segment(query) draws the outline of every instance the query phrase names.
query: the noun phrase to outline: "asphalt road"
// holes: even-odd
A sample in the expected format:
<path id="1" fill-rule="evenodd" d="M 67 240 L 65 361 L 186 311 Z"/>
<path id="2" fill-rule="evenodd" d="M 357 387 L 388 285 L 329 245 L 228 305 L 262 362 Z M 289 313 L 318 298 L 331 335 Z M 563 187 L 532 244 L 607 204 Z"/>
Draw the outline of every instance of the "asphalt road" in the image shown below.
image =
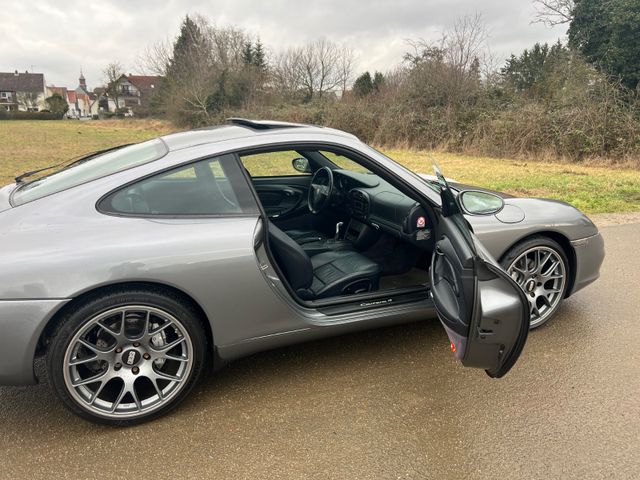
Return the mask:
<path id="1" fill-rule="evenodd" d="M 204 382 L 176 412 L 154 423 L 128 429 L 98 427 L 75 418 L 60 405 L 47 384 L 25 388 L 0 387 L 0 477 L 5 478 L 232 478 L 356 479 L 483 478 L 535 479 L 568 478 L 638 478 L 640 469 L 640 224 L 603 227 L 607 255 L 600 280 L 565 303 L 558 317 L 552 323 L 532 333 L 521 360 L 506 378 L 494 381 L 480 371 L 467 370 L 456 364 L 449 352 L 446 336 L 435 321 L 332 339 L 261 354 L 242 360 Z"/>

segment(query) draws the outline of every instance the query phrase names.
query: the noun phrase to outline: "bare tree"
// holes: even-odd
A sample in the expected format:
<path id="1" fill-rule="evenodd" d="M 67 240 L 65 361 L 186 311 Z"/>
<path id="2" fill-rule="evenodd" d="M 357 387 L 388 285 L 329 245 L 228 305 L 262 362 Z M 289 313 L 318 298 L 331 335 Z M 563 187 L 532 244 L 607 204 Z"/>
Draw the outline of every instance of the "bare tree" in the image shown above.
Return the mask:
<path id="1" fill-rule="evenodd" d="M 121 94 L 120 84 L 120 80 L 124 73 L 124 68 L 119 62 L 115 61 L 108 64 L 103 71 L 104 79 L 106 86 L 106 93 L 115 103 L 116 112 L 120 107 L 119 99 Z"/>
<path id="2" fill-rule="evenodd" d="M 543 23 L 549 26 L 552 26 L 569 23 L 573 20 L 573 13 L 575 6 L 575 0 L 535 0 L 534 3 L 537 12 L 534 22 Z"/>
<path id="3" fill-rule="evenodd" d="M 409 93 L 413 100 L 425 106 L 446 106 L 454 109 L 473 98 L 479 89 L 485 61 L 490 59 L 486 45 L 488 33 L 480 15 L 458 17 L 450 29 L 444 32 L 438 41 L 431 42 L 421 39 L 417 41 L 409 41 L 412 51 L 404 55 L 409 67 L 407 74 L 411 86 Z"/>
<path id="4" fill-rule="evenodd" d="M 355 58 L 353 52 L 350 48 L 345 46 L 342 49 L 341 53 L 339 57 L 339 74 L 341 78 L 341 94 L 344 95 L 352 81 L 353 77 Z"/>
<path id="5" fill-rule="evenodd" d="M 167 40 L 163 40 L 149 45 L 137 56 L 136 63 L 137 69 L 143 74 L 149 74 L 159 76 L 165 76 L 167 72 L 167 67 L 172 55 L 172 47 L 171 42 Z"/>
<path id="6" fill-rule="evenodd" d="M 346 89 L 351 79 L 353 70 L 353 55 L 350 49 L 342 47 L 327 39 L 323 38 L 297 48 L 292 48 L 281 54 L 276 63 L 274 74 L 274 78 L 281 91 L 287 91 L 294 94 L 303 92 L 305 102 L 325 98 L 327 94 Z"/>
<path id="7" fill-rule="evenodd" d="M 212 49 L 211 52 L 213 62 L 221 66 L 221 68 L 235 70 L 239 69 L 243 66 L 242 53 L 244 47 L 249 38 L 244 31 L 234 27 L 219 28 L 212 25 L 207 25 L 202 27 L 210 43 Z M 207 22 L 204 18 L 202 21 Z"/>
<path id="8" fill-rule="evenodd" d="M 302 81 L 301 76 L 300 57 L 300 53 L 299 49 L 291 48 L 286 51 L 279 54 L 276 58 L 272 73 L 273 83 L 276 88 L 282 96 L 296 97 L 299 91 Z"/>
<path id="9" fill-rule="evenodd" d="M 483 56 L 489 34 L 482 18 L 481 14 L 461 16 L 455 20 L 453 26 L 449 32 L 445 33 L 441 42 L 444 48 L 446 61 L 460 70 L 468 70 L 473 62 Z"/>
<path id="10" fill-rule="evenodd" d="M 39 105 L 40 94 L 37 92 L 18 92 L 16 96 L 17 103 L 21 106 L 28 111 L 33 111 L 38 109 Z"/>

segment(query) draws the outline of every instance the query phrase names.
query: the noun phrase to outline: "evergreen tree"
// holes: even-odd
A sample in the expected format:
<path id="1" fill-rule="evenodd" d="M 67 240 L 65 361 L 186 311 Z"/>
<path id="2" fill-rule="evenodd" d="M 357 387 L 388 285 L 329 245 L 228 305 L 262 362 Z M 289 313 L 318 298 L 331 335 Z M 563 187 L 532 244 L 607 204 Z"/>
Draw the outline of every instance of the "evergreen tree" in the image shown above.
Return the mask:
<path id="1" fill-rule="evenodd" d="M 67 102 L 60 94 L 54 93 L 53 95 L 45 99 L 46 104 L 49 111 L 54 114 L 62 118 L 69 109 Z"/>
<path id="2" fill-rule="evenodd" d="M 573 18 L 568 32 L 570 46 L 580 51 L 589 62 L 607 74 L 620 78 L 625 85 L 632 89 L 636 88 L 640 80 L 640 0 L 576 0 L 573 12 Z"/>
<path id="3" fill-rule="evenodd" d="M 178 77 L 186 71 L 193 62 L 206 43 L 205 38 L 197 24 L 187 15 L 184 20 L 181 26 L 180 32 L 173 46 L 173 53 L 167 69 L 167 78 Z"/>
<path id="4" fill-rule="evenodd" d="M 253 65 L 254 63 L 254 50 L 251 42 L 249 41 L 248 41 L 244 44 L 241 56 L 243 62 L 245 66 Z"/>
<path id="5" fill-rule="evenodd" d="M 358 77 L 355 81 L 353 87 L 353 92 L 356 97 L 362 98 L 368 96 L 374 90 L 374 86 L 372 78 L 370 72 L 367 71 Z"/>
<path id="6" fill-rule="evenodd" d="M 550 92 L 552 77 L 566 66 L 570 58 L 570 53 L 567 47 L 558 42 L 551 46 L 537 43 L 530 49 L 526 49 L 518 56 L 512 55 L 507 61 L 501 72 L 503 78 L 506 84 L 517 91 L 525 92 L 533 96 L 547 96 L 554 92 Z"/>
<path id="7" fill-rule="evenodd" d="M 256 42 L 252 52 L 252 64 L 256 67 L 261 70 L 266 70 L 267 66 L 266 60 L 266 56 L 264 51 L 264 47 L 259 38 L 257 42 Z"/>
<path id="8" fill-rule="evenodd" d="M 372 87 L 374 91 L 378 92 L 382 87 L 384 84 L 384 77 L 382 73 L 380 72 L 375 72 L 372 83 Z"/>

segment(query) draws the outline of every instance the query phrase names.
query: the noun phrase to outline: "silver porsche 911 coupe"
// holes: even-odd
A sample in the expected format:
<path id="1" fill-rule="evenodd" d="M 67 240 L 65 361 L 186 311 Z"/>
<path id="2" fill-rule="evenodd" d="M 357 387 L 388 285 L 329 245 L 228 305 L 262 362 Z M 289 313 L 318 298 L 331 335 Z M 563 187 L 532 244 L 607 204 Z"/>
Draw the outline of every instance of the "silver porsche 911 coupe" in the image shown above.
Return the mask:
<path id="1" fill-rule="evenodd" d="M 540 326 L 556 313 L 562 300 L 597 279 L 604 254 L 603 241 L 592 221 L 570 205 L 550 200 L 515 198 L 450 182 L 437 170 L 434 178 L 416 175 L 347 133 L 327 128 L 287 123 L 230 119 L 227 125 L 176 134 L 92 154 L 37 178 L 31 171 L 0 190 L 0 384 L 28 384 L 36 382 L 33 359 L 44 354 L 49 381 L 66 407 L 87 420 L 118 425 L 142 422 L 166 413 L 186 396 L 210 364 L 218 367 L 233 359 L 275 347 L 363 329 L 438 317 L 447 333 L 454 356 L 466 366 L 484 369 L 492 377 L 503 377 L 518 360 L 530 327 Z"/>

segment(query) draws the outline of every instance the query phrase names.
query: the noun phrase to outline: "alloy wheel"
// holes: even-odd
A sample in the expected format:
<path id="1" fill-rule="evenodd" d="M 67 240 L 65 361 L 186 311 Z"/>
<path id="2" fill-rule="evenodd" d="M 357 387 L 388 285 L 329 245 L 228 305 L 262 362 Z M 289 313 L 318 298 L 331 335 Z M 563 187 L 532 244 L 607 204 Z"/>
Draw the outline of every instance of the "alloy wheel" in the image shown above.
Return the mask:
<path id="1" fill-rule="evenodd" d="M 522 253 L 510 264 L 507 271 L 523 290 L 529 300 L 531 316 L 529 325 L 534 328 L 544 323 L 555 310 L 562 299 L 564 293 L 566 280 L 566 267 L 562 258 L 555 249 L 545 246 L 538 246 L 529 249 Z"/>
<path id="2" fill-rule="evenodd" d="M 185 327 L 177 318 L 163 310 L 149 306 L 131 305 L 111 309 L 92 318 L 79 330 L 68 344 L 64 357 L 64 379 L 67 390 L 79 405 L 89 412 L 102 417 L 120 419 L 132 419 L 157 410 L 169 403 L 185 386 L 193 366 L 193 345 Z"/>

